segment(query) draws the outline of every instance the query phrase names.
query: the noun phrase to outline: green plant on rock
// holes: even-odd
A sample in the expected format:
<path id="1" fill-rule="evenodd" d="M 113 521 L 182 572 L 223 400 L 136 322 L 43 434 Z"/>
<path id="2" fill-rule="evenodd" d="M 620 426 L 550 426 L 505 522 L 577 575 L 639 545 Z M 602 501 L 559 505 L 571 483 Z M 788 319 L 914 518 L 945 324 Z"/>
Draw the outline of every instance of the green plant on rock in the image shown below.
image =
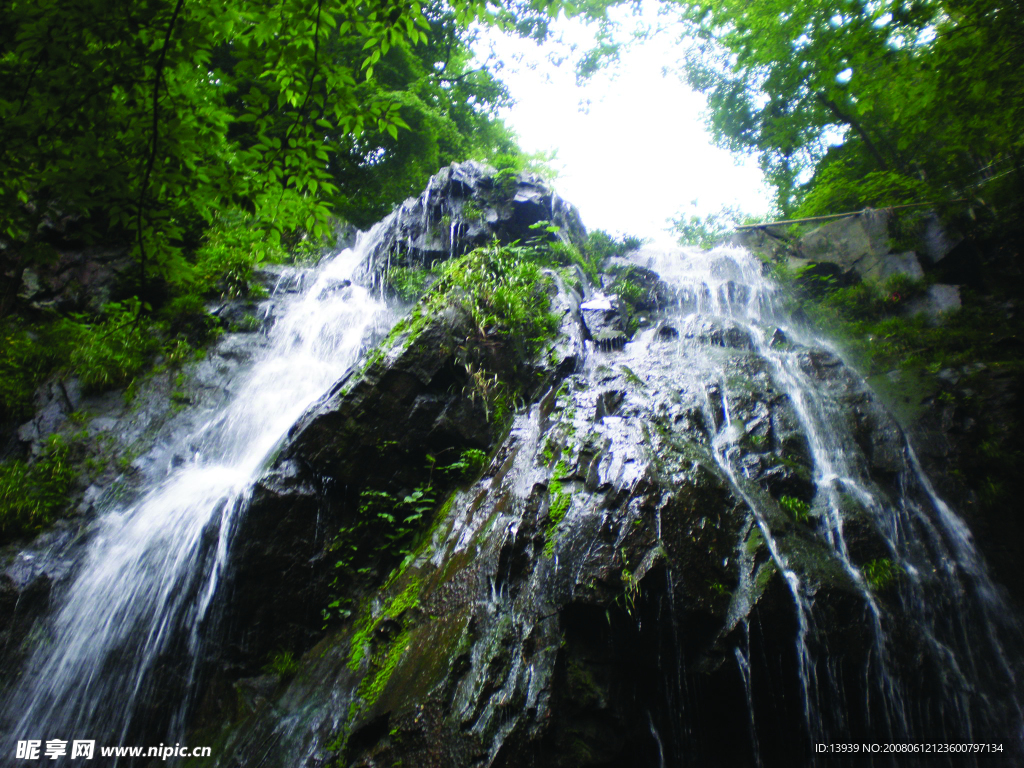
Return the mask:
<path id="1" fill-rule="evenodd" d="M 578 267 L 592 284 L 599 283 L 599 266 L 597 262 L 590 258 L 587 253 L 572 243 L 559 238 L 560 227 L 548 221 L 541 221 L 534 224 L 529 227 L 537 233 L 532 242 L 542 262 L 547 266 L 554 268 Z"/>
<path id="2" fill-rule="evenodd" d="M 472 199 L 466 199 L 463 204 L 460 212 L 461 216 L 464 221 L 477 221 L 483 218 L 484 213 L 477 202 Z"/>
<path id="3" fill-rule="evenodd" d="M 496 244 L 473 250 L 465 256 L 442 264 L 437 289 L 428 296 L 428 303 L 457 301 L 469 312 L 474 321 L 480 341 L 486 342 L 490 335 L 498 335 L 520 349 L 524 358 L 532 357 L 555 330 L 557 321 L 550 313 L 550 277 L 544 274 L 533 249 L 517 246 L 503 246 Z"/>
<path id="4" fill-rule="evenodd" d="M 623 586 L 623 597 L 627 614 L 633 616 L 636 609 L 636 602 L 640 594 L 640 586 L 639 581 L 633 572 L 624 566 L 621 572 L 621 578 Z M 625 560 L 625 552 L 623 549 L 623 556 Z"/>
<path id="5" fill-rule="evenodd" d="M 422 269 L 410 267 L 394 266 L 387 271 L 384 278 L 385 283 L 391 287 L 402 301 L 412 301 L 422 295 L 428 284 L 430 277 L 429 273 Z"/>
<path id="6" fill-rule="evenodd" d="M 633 236 L 615 237 L 602 230 L 594 230 L 588 234 L 588 238 L 584 247 L 588 255 L 590 261 L 600 268 L 607 259 L 625 254 L 638 249 L 647 241 Z"/>
<path id="7" fill-rule="evenodd" d="M 807 502 L 795 497 L 787 495 L 783 495 L 779 500 L 779 506 L 790 515 L 793 521 L 802 524 L 806 524 L 810 519 L 810 506 Z"/>
<path id="8" fill-rule="evenodd" d="M 898 566 L 889 558 L 877 558 L 866 563 L 861 567 L 861 572 L 868 586 L 874 591 L 878 592 L 886 590 L 897 582 L 899 574 Z"/>
<path id="9" fill-rule="evenodd" d="M 71 464 L 69 455 L 70 447 L 63 437 L 54 434 L 48 439 L 42 455 L 33 463 L 16 460 L 0 463 L 0 542 L 31 534 L 50 525 L 68 503 L 70 490 L 78 474 Z"/>
<path id="10" fill-rule="evenodd" d="M 730 595 L 730 590 L 723 582 L 715 580 L 709 580 L 707 583 L 708 587 L 713 594 L 718 597 Z"/>
<path id="11" fill-rule="evenodd" d="M 266 674 L 272 674 L 284 677 L 292 677 L 300 668 L 300 664 L 291 651 L 278 651 L 272 655 L 268 662 L 264 666 L 262 671 Z"/>
<path id="12" fill-rule="evenodd" d="M 466 480 L 474 477 L 480 473 L 486 464 L 487 460 L 487 453 L 479 449 L 466 449 L 460 453 L 459 458 L 450 464 L 438 468 L 449 479 L 456 481 Z"/>
<path id="13" fill-rule="evenodd" d="M 621 300 L 633 305 L 642 300 L 646 295 L 645 289 L 632 280 L 627 277 L 619 276 L 613 283 L 608 290 L 618 296 Z"/>

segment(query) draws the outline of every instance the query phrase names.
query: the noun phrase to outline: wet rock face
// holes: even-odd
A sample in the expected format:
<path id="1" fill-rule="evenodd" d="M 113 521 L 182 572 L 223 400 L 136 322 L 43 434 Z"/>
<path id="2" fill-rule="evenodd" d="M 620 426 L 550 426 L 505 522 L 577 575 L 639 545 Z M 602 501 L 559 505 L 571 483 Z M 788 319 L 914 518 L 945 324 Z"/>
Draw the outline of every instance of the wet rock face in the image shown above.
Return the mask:
<path id="1" fill-rule="evenodd" d="M 431 317 L 397 328 L 368 365 L 351 371 L 300 418 L 268 471 L 256 484 L 249 508 L 235 533 L 230 594 L 224 608 L 230 644 L 219 667 L 257 671 L 268 655 L 283 648 L 303 650 L 323 634 L 322 608 L 339 589 L 351 597 L 379 583 L 403 556 L 395 528 L 402 525 L 402 499 L 427 492 L 434 499 L 451 487 L 454 470 L 448 469 L 467 451 L 490 452 L 503 427 L 474 373 L 483 370 L 487 377 L 500 377 L 512 393 L 532 399 L 537 387 L 549 378 L 577 368 L 582 350 L 577 295 L 560 288 L 552 298 L 552 310 L 562 318 L 563 331 L 538 361 L 512 358 L 512 340 L 495 337 L 481 341 L 469 313 L 455 304 Z M 482 355 L 471 367 L 461 356 L 476 344 Z M 407 523 L 410 532 L 422 524 Z"/>
<path id="2" fill-rule="evenodd" d="M 386 225 L 385 237 L 368 259 L 368 268 L 380 277 L 393 267 L 427 267 L 496 240 L 505 243 L 520 242 L 551 235 L 533 226 L 541 222 L 549 222 L 560 229 L 560 236 L 579 245 L 587 236 L 576 210 L 560 198 L 542 178 L 534 174 L 501 174 L 475 161 L 452 164 L 433 176 L 423 194 L 405 201 Z"/>
<path id="3" fill-rule="evenodd" d="M 30 541 L 16 541 L 0 546 L 0 690 L 15 678 L 31 651 L 49 638 L 45 622 L 53 594 L 59 595 L 79 569 L 88 547 L 96 512 L 127 503 L 190 456 L 180 449 L 180 435 L 193 433 L 235 395 L 252 357 L 266 345 L 266 336 L 252 326 L 245 332 L 225 333 L 201 361 L 154 375 L 138 383 L 134 397 L 127 401 L 123 392 L 83 393 L 76 378 L 49 381 L 36 392 L 36 413 L 12 431 L 10 457 L 38 457 L 50 435 L 60 434 L 71 446 L 70 456 L 78 472 L 61 519 Z M 280 293 L 256 304 L 243 300 L 225 301 L 210 309 L 221 311 L 223 320 L 258 316 L 261 325 L 273 323 Z M 269 288 L 294 276 L 283 272 L 273 276 Z"/>
<path id="4" fill-rule="evenodd" d="M 385 470 L 397 475 L 415 445 L 487 445 L 491 458 L 481 477 L 451 490 L 428 535 L 380 589 L 371 581 L 354 584 L 353 616 L 307 652 L 293 678 L 240 680 L 237 687 L 246 703 L 214 752 L 217 766 L 421 765 L 426 766 L 586 766 L 729 765 L 792 765 L 810 758 L 803 652 L 821 659 L 811 682 L 821 731 L 877 740 L 880 727 L 862 703 L 879 694 L 866 679 L 878 651 L 870 617 L 877 606 L 899 621 L 901 597 L 894 582 L 860 583 L 826 538 L 814 501 L 816 457 L 830 450 L 857 453 L 883 493 L 896 494 L 906 481 L 906 448 L 898 428 L 833 353 L 793 343 L 779 328 L 753 330 L 733 321 L 701 319 L 669 310 L 624 349 L 590 349 L 588 366 L 548 365 L 548 385 L 515 420 L 508 436 L 473 432 L 471 415 L 444 420 L 466 397 L 446 378 L 445 341 L 465 331 L 456 317 L 440 318 L 422 345 L 394 346 L 359 379 L 345 380 L 298 425 L 277 466 L 257 488 L 236 580 L 240 623 L 251 628 L 250 651 L 289 638 L 280 622 L 302 623 L 288 596 L 312 597 L 309 530 L 318 514 L 345 515 L 343 490 Z M 774 350 L 815 386 L 822 420 L 841 424 L 849 444 L 811 446 L 801 406 L 777 385 L 777 359 L 765 351 Z M 939 701 L 945 696 L 920 637 L 908 630 L 885 647 L 915 701 Z M 840 508 L 849 562 L 866 569 L 892 554 L 876 520 L 851 493 Z M 577 358 L 588 310 L 563 291 L 563 361 Z M 812 599 L 794 601 L 793 581 Z M 278 586 L 260 572 L 286 575 Z"/>

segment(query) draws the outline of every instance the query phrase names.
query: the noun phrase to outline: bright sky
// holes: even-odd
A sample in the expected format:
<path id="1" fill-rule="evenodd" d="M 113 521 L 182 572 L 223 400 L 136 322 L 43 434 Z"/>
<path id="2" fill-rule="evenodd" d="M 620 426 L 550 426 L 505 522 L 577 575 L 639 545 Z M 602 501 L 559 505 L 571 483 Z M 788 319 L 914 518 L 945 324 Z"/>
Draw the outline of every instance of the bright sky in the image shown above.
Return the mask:
<path id="1" fill-rule="evenodd" d="M 526 152 L 557 150 L 555 186 L 561 196 L 578 207 L 587 228 L 666 240 L 667 218 L 682 213 L 706 214 L 732 204 L 751 214 L 767 213 L 770 197 L 754 159 L 739 162 L 728 152 L 713 146 L 702 117 L 704 98 L 691 90 L 674 74 L 663 75 L 662 68 L 673 66 L 679 58 L 675 36 L 663 33 L 623 52 L 620 63 L 602 71 L 583 87 L 577 87 L 571 62 L 558 67 L 545 60 L 549 51 L 515 38 L 489 36 L 476 48 L 481 56 L 490 44 L 506 66 L 497 76 L 506 83 L 517 105 L 502 115 L 519 136 L 521 145 Z M 568 40 L 587 48 L 594 32 L 580 24 L 562 21 L 555 27 Z"/>

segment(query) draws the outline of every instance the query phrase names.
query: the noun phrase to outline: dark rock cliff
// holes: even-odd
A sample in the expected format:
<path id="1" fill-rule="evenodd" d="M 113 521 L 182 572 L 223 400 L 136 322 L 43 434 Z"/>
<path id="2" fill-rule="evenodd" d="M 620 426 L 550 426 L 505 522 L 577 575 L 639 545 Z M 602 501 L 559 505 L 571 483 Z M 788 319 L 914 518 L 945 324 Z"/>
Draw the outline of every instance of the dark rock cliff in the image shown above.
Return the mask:
<path id="1" fill-rule="evenodd" d="M 799 765 L 812 761 L 815 740 L 903 741 L 959 732 L 968 721 L 992 736 L 1011 726 L 1015 693 L 996 665 L 974 679 L 991 692 L 979 698 L 948 677 L 932 643 L 944 644 L 951 614 L 965 627 L 988 622 L 984 608 L 973 608 L 916 570 L 929 561 L 957 570 L 928 509 L 934 504 L 897 423 L 831 351 L 793 343 L 778 328 L 762 341 L 730 319 L 693 316 L 703 298 L 674 291 L 643 263 L 625 261 L 615 270 L 633 269 L 635 323 L 622 322 L 619 302 L 559 289 L 558 355 L 515 361 L 495 352 L 508 376 L 524 366 L 536 373 L 507 435 L 488 421 L 450 355 L 474 333 L 457 315 L 440 315 L 416 335 L 395 339 L 367 369 L 346 379 L 300 422 L 258 488 L 240 536 L 231 605 L 237 654 L 202 706 L 191 741 L 213 743 L 216 766 L 416 765 L 437 766 Z M 309 602 L 324 601 L 333 553 L 317 531 L 324 514 L 351 526 L 359 487 L 388 487 L 396 497 L 414 487 L 423 458 L 468 447 L 489 452 L 482 474 L 447 486 L 428 528 L 402 562 L 375 554 L 353 564 L 344 589 L 352 615 L 319 639 Z M 846 453 L 864 485 L 838 486 L 831 509 L 812 508 L 816 486 L 830 470 L 828 451 Z M 431 236 L 403 212 L 404 258 L 434 253 Z M 823 407 L 822 421 L 846 437 L 832 445 L 813 445 L 802 408 Z M 251 677 L 261 656 L 286 646 L 302 656 L 295 665 Z M 816 403 L 796 405 L 778 367 L 782 359 L 809 388 Z M 363 528 L 358 551 L 371 554 L 384 529 Z M 728 301 L 748 301 L 751 287 L 727 281 Z M 632 342 L 582 346 L 597 330 Z M 1018 745 L 1006 741 L 1005 765 Z"/>
<path id="2" fill-rule="evenodd" d="M 932 742 L 971 738 L 1004 744 L 992 765 L 1016 765 L 1020 636 L 957 520 L 935 494 L 898 422 L 830 347 L 786 327 L 756 264 L 732 252 L 684 263 L 707 278 L 669 277 L 685 259 L 642 252 L 610 260 L 592 283 L 573 261 L 548 264 L 534 290 L 544 295 L 546 339 L 531 345 L 482 325 L 464 301 L 466 290 L 439 284 L 377 348 L 308 409 L 264 466 L 235 528 L 190 699 L 188 743 L 213 746 L 197 766 L 287 768 L 322 766 L 787 766 L 813 764 L 816 743 Z M 535 240 L 579 249 L 585 235 L 575 213 L 536 177 L 502 178 L 474 163 L 447 168 L 385 222 L 365 272 L 392 289 L 397 268 L 421 273 L 423 287 L 436 278 L 423 269 L 490 243 Z M 32 574 L 11 560 L 6 577 L 37 616 L 62 573 Z M 185 665 L 168 657 L 157 674 L 180 686 Z M 152 701 L 140 718 L 163 723 L 173 702 Z M 174 465 L 156 439 L 150 466 Z M 8 634 L 24 646 L 28 632 Z"/>

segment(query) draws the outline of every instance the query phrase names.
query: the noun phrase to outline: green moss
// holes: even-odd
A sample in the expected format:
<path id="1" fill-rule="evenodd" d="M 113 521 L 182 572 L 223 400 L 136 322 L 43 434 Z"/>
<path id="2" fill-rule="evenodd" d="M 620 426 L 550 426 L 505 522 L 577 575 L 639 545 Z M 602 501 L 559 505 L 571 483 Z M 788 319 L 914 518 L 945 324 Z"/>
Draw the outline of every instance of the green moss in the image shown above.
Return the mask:
<path id="1" fill-rule="evenodd" d="M 351 670 L 357 671 L 365 657 L 367 651 L 370 646 L 373 633 L 385 619 L 397 619 L 406 611 L 418 606 L 421 583 L 418 578 L 411 578 L 402 591 L 390 599 L 378 615 L 374 617 L 369 607 L 357 624 L 351 639 L 348 665 Z"/>
<path id="2" fill-rule="evenodd" d="M 749 554 L 754 554 L 765 545 L 765 541 L 760 529 L 755 527 L 751 532 L 744 545 L 745 551 Z"/>
<path id="3" fill-rule="evenodd" d="M 408 644 L 410 637 L 408 630 L 402 629 L 391 641 L 380 656 L 372 661 L 371 671 L 363 678 L 358 689 L 357 695 L 361 702 L 359 709 L 371 706 L 377 701 L 394 672 Z"/>
<path id="4" fill-rule="evenodd" d="M 778 572 L 778 568 L 773 560 L 768 560 L 759 567 L 754 577 L 754 585 L 755 595 L 758 596 L 766 589 L 772 577 Z"/>
<path id="5" fill-rule="evenodd" d="M 578 707 L 598 709 L 604 707 L 606 700 L 606 692 L 597 682 L 593 673 L 584 662 L 580 660 L 574 655 L 568 655 L 566 667 L 568 692 L 572 700 Z"/>
<path id="6" fill-rule="evenodd" d="M 549 500 L 548 523 L 545 528 L 545 539 L 544 554 L 549 557 L 553 555 L 556 536 L 559 525 L 566 515 L 571 505 L 571 494 L 565 491 L 562 482 L 557 479 L 552 479 L 549 484 Z M 556 466 L 555 476 L 559 477 L 559 470 Z M 563 466 L 563 462 L 559 462 L 559 467 Z"/>
<path id="7" fill-rule="evenodd" d="M 628 382 L 640 388 L 646 388 L 646 383 L 631 369 L 625 365 L 620 365 L 619 368 L 627 382 Z"/>

